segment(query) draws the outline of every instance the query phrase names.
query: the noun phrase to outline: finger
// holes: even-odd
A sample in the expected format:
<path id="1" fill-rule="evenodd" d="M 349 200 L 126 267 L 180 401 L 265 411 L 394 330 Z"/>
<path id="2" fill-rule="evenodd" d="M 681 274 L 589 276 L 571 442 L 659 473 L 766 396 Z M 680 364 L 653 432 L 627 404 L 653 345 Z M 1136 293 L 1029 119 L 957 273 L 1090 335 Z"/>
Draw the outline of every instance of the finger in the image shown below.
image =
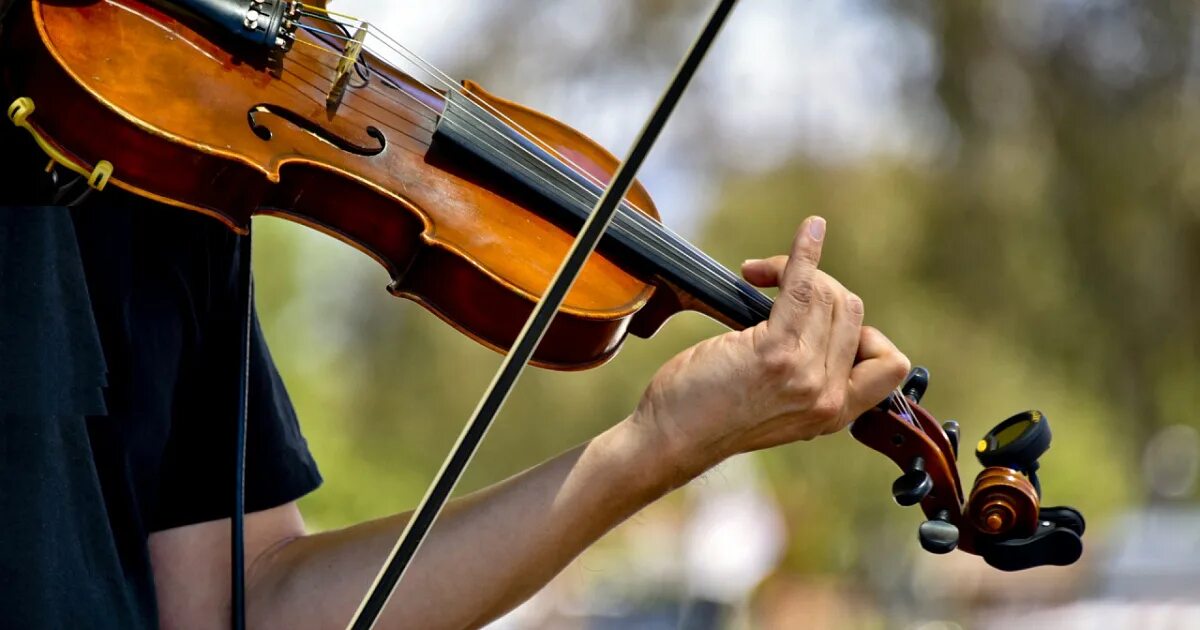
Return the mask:
<path id="1" fill-rule="evenodd" d="M 858 354 L 861 361 L 853 366 L 850 372 L 846 405 L 851 417 L 856 417 L 884 400 L 898 386 L 908 374 L 910 363 L 906 356 L 898 350 L 894 344 L 878 330 L 869 326 L 863 326 L 860 333 Z"/>
<path id="2" fill-rule="evenodd" d="M 889 355 L 898 355 L 908 361 L 890 339 L 875 327 L 864 324 L 861 328 L 857 357 L 859 362 L 875 359 L 884 358 Z"/>
<path id="3" fill-rule="evenodd" d="M 778 255 L 766 259 L 746 260 L 742 266 L 742 273 L 744 278 L 755 286 L 763 288 L 777 287 L 788 259 L 787 255 Z"/>
<path id="4" fill-rule="evenodd" d="M 780 291 L 772 311 L 770 321 L 795 336 L 800 336 L 806 316 L 819 299 L 816 277 L 825 230 L 825 220 L 819 217 L 811 217 L 806 220 L 797 233 L 780 282 Z"/>
<path id="5" fill-rule="evenodd" d="M 834 321 L 834 313 L 841 308 L 849 292 L 835 279 L 818 269 L 814 275 L 811 306 L 803 315 L 798 331 L 801 348 L 810 354 L 816 368 L 825 372 L 830 348 L 831 333 Z"/>
<path id="6" fill-rule="evenodd" d="M 826 359 L 826 371 L 829 382 L 840 385 L 848 381 L 859 349 L 864 311 L 862 299 L 842 287 L 842 297 L 833 309 L 828 353 Z"/>

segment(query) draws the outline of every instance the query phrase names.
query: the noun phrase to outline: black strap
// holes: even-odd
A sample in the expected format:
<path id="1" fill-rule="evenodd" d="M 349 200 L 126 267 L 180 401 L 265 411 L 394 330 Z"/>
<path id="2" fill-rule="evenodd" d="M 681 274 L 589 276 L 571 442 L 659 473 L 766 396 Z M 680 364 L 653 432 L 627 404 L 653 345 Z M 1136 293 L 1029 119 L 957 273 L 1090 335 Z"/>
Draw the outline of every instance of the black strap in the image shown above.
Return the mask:
<path id="1" fill-rule="evenodd" d="M 553 281 L 533 311 L 447 459 L 393 549 L 387 561 L 360 605 L 349 626 L 352 630 L 366 630 L 374 624 L 479 446 L 520 374 L 532 356 L 584 264 L 599 242 L 633 181 L 637 171 L 732 8 L 737 0 L 721 0 L 701 33 L 686 56 L 625 160 L 621 163 L 604 193 L 585 222 Z"/>
<path id="2" fill-rule="evenodd" d="M 235 630 L 244 630 L 246 625 L 245 602 L 244 533 L 245 499 L 245 471 L 249 378 L 250 345 L 252 326 L 253 280 L 251 273 L 251 238 L 249 234 L 239 239 L 239 261 L 238 272 L 239 280 L 240 312 L 244 312 L 240 353 L 238 412 L 236 416 L 235 439 L 233 506 L 231 521 L 231 627 Z"/>

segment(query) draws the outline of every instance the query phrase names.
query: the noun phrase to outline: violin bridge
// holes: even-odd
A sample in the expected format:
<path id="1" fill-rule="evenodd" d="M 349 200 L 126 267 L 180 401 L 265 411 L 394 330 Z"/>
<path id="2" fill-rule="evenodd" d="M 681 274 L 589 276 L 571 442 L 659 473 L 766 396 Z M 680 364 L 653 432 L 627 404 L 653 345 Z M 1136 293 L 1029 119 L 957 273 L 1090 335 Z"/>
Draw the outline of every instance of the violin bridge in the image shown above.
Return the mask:
<path id="1" fill-rule="evenodd" d="M 335 114 L 343 99 L 353 71 L 362 51 L 364 41 L 367 34 L 367 23 L 363 22 L 358 27 L 353 37 L 347 40 L 340 60 L 338 64 L 330 90 L 327 95 L 326 104 L 327 113 L 331 117 Z"/>

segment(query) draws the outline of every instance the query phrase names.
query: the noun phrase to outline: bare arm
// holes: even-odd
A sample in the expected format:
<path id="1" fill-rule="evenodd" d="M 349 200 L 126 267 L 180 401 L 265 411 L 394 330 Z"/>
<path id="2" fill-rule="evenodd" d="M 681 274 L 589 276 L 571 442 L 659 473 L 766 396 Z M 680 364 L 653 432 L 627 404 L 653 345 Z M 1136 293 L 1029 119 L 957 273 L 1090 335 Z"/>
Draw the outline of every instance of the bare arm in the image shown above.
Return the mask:
<path id="1" fill-rule="evenodd" d="M 628 425 L 620 425 L 587 443 L 508 480 L 452 503 L 438 522 L 385 613 L 383 627 L 424 628 L 461 628 L 478 626 L 497 617 L 536 592 L 579 553 L 615 525 L 670 489 L 671 475 L 656 468 L 658 459 L 645 450 L 650 444 L 632 433 Z M 405 514 L 295 541 L 267 559 L 259 578 L 272 588 L 253 600 L 263 610 L 280 610 L 295 601 L 311 602 L 310 610 L 288 614 L 288 622 L 271 623 L 273 627 L 343 627 L 362 597 L 410 514 Z M 301 620 L 324 619 L 324 624 L 302 626 Z"/>
<path id="2" fill-rule="evenodd" d="M 668 491 L 678 475 L 668 470 L 635 425 L 625 421 L 591 441 L 501 483 L 449 503 L 387 609 L 382 627 L 425 628 L 459 628 L 479 626 L 507 611 L 537 591 L 579 553 L 616 524 Z M 347 623 L 410 515 L 405 513 L 330 532 L 306 536 L 295 503 L 249 516 L 247 521 L 248 591 L 249 625 L 253 628 L 342 628 Z M 151 541 L 164 628 L 207 627 L 226 622 L 228 609 L 228 520 L 211 522 L 155 534 Z"/>
<path id="3" fill-rule="evenodd" d="M 908 362 L 880 332 L 862 325 L 862 303 L 833 279 L 817 270 L 824 224 L 810 219 L 799 232 L 791 255 L 748 264 L 743 271 L 749 280 L 764 286 L 779 284 L 782 289 L 769 321 L 748 330 L 717 336 L 683 352 L 660 369 L 633 415 L 586 444 L 504 482 L 449 504 L 384 613 L 381 628 L 456 628 L 480 626 L 513 607 L 535 592 L 592 542 L 645 505 L 731 455 L 835 432 L 887 395 L 908 370 Z M 339 628 L 345 625 L 410 515 L 403 514 L 322 534 L 306 535 L 294 504 L 247 518 L 247 554 L 250 564 L 248 609 L 254 628 Z M 167 628 L 223 624 L 228 616 L 227 520 L 158 533 L 151 540 L 163 625 Z"/>

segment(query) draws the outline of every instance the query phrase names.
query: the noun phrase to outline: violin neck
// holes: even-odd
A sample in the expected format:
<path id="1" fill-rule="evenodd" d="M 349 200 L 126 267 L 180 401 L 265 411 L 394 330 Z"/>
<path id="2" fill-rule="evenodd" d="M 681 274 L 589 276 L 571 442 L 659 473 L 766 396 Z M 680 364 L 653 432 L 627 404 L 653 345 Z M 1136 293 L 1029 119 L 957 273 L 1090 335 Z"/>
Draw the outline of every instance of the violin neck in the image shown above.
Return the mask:
<path id="1" fill-rule="evenodd" d="M 514 129 L 468 97 L 451 90 L 435 131 L 431 151 L 450 150 L 478 160 L 496 175 L 540 199 L 554 216 L 549 217 L 576 229 L 588 217 L 603 191 L 602 187 Z M 636 272 L 666 283 L 686 297 L 684 303 L 695 303 L 699 310 L 735 328 L 749 327 L 767 318 L 773 301 L 728 269 L 654 219 L 623 200 L 600 246 L 604 251 L 630 263 Z"/>

